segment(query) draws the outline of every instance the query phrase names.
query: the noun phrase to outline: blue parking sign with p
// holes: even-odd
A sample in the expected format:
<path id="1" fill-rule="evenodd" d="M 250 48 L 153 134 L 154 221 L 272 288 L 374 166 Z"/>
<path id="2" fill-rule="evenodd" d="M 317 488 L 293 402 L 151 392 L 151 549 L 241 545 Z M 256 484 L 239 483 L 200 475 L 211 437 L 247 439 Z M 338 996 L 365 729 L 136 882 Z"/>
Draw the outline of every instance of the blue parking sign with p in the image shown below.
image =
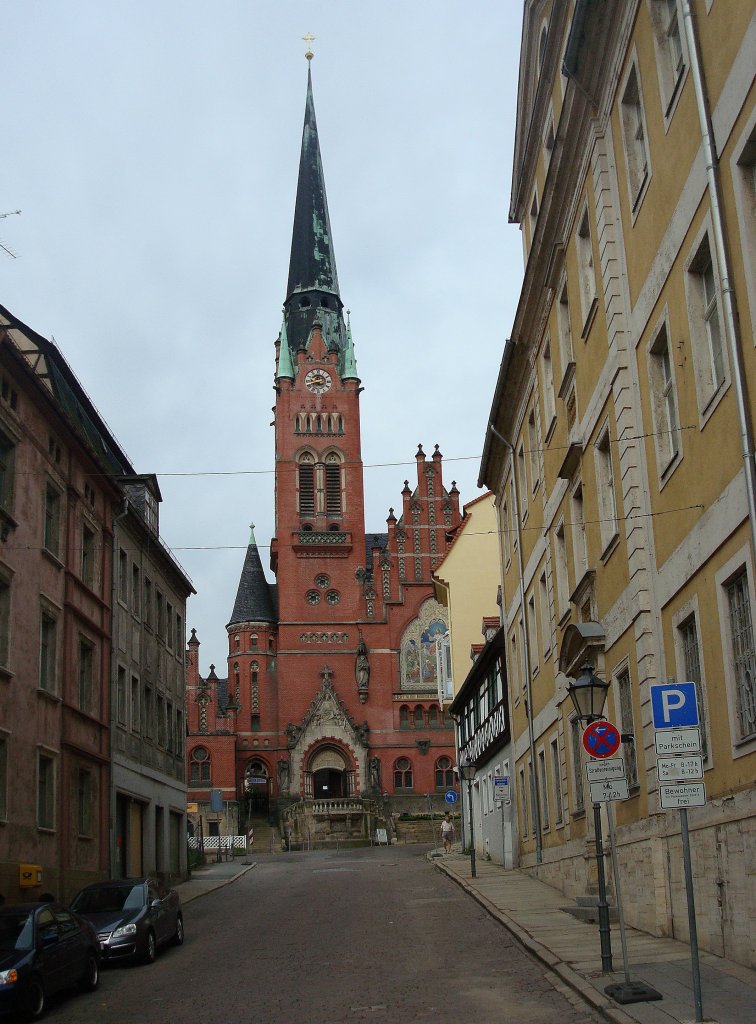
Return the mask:
<path id="1" fill-rule="evenodd" d="M 699 720 L 697 701 L 696 686 L 694 682 L 680 682 L 654 685 L 650 686 L 653 723 L 655 729 L 690 727 L 698 726 Z"/>

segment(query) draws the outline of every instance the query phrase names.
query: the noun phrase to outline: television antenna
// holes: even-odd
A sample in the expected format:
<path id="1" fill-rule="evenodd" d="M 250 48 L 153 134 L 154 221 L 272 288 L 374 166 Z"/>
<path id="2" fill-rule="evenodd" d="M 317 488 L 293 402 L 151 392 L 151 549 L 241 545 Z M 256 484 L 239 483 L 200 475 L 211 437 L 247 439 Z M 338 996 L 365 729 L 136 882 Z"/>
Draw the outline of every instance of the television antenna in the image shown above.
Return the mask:
<path id="1" fill-rule="evenodd" d="M 10 247 L 0 240 L 0 249 L 1 249 L 12 258 L 16 259 L 17 255 Z M 0 219 L 4 219 L 13 215 L 20 215 L 22 211 L 20 210 L 15 210 L 4 213 L 0 213 Z"/>

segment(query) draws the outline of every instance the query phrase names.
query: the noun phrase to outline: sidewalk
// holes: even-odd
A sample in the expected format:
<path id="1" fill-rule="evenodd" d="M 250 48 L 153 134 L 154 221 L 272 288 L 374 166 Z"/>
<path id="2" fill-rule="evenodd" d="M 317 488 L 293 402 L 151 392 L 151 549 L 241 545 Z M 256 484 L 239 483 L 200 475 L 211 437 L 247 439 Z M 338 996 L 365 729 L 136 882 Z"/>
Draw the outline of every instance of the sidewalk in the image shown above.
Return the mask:
<path id="1" fill-rule="evenodd" d="M 562 893 L 519 869 L 505 871 L 502 866 L 478 858 L 476 879 L 470 878 L 470 858 L 455 851 L 445 857 L 436 850 L 430 855 L 435 866 L 454 880 L 500 922 L 536 957 L 614 1024 L 691 1024 L 695 1019 L 689 944 L 673 939 L 658 938 L 632 928 L 626 927 L 630 979 L 647 983 L 662 994 L 663 1000 L 620 1005 L 604 994 L 605 985 L 624 981 L 619 925 L 612 923 L 613 975 L 602 975 L 598 925 L 583 923 L 561 909 L 571 902 Z M 717 1024 L 753 1024 L 756 1020 L 756 971 L 706 952 L 700 952 L 703 1020 Z"/>
<path id="2" fill-rule="evenodd" d="M 203 866 L 194 868 L 189 879 L 176 885 L 182 904 L 186 904 L 209 892 L 229 884 L 249 871 L 256 867 L 256 863 L 249 860 L 245 857 L 230 861 L 210 862 Z"/>

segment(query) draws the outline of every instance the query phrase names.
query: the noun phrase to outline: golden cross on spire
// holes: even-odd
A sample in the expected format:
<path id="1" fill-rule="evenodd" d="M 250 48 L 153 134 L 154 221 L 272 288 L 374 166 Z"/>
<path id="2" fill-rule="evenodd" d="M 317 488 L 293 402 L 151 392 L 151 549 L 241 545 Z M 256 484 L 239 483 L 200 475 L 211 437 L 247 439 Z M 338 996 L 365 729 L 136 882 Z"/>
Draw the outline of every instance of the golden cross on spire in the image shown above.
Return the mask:
<path id="1" fill-rule="evenodd" d="M 307 43 L 308 48 L 305 55 L 309 63 L 312 60 L 314 55 L 311 49 L 311 44 L 315 41 L 316 37 L 312 33 L 308 32 L 302 39 Z"/>

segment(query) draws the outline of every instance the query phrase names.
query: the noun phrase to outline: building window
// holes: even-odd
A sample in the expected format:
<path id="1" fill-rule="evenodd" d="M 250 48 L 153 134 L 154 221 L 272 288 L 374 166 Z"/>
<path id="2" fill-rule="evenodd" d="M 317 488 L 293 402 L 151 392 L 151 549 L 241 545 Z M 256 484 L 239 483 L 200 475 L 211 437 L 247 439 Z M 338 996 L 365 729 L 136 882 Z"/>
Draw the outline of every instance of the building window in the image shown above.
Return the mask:
<path id="1" fill-rule="evenodd" d="M 152 581 L 147 577 L 144 578 L 144 584 L 143 620 L 147 627 L 151 629 L 153 625 L 152 620 Z"/>
<path id="2" fill-rule="evenodd" d="M 555 563 L 557 586 L 558 616 L 560 622 L 569 607 L 569 594 L 568 563 L 566 539 L 564 522 L 562 520 L 557 527 L 555 533 Z"/>
<path id="3" fill-rule="evenodd" d="M 553 785 L 552 789 L 553 793 L 554 818 L 555 824 L 561 824 L 563 821 L 563 803 L 561 783 L 561 768 L 558 739 L 553 739 L 550 744 L 552 773 Z"/>
<path id="4" fill-rule="evenodd" d="M 7 821 L 7 795 L 8 783 L 7 760 L 7 737 L 0 733 L 0 821 Z"/>
<path id="5" fill-rule="evenodd" d="M 539 455 L 535 416 L 535 411 L 531 410 L 528 419 L 528 426 L 527 430 L 528 434 L 529 455 L 531 482 L 531 486 L 534 494 L 539 484 Z"/>
<path id="6" fill-rule="evenodd" d="M 10 512 L 13 505 L 15 455 L 15 443 L 4 433 L 0 431 L 0 508 Z"/>
<path id="7" fill-rule="evenodd" d="M 639 785 L 636 748 L 631 680 L 629 671 L 625 668 L 617 678 L 618 690 L 620 729 L 623 739 L 623 755 L 627 780 L 630 789 L 637 789 Z"/>
<path id="8" fill-rule="evenodd" d="M 40 622 L 40 654 L 39 677 L 39 688 L 52 694 L 56 691 L 57 639 L 57 619 L 44 609 L 42 608 Z"/>
<path id="9" fill-rule="evenodd" d="M 666 321 L 656 335 L 649 351 L 649 361 L 652 409 L 658 470 L 662 476 L 678 454 L 680 447 L 680 437 L 676 395 L 673 376 L 673 366 L 669 347 Z"/>
<path id="10" fill-rule="evenodd" d="M 183 619 L 182 615 L 177 612 L 175 616 L 175 650 L 178 656 L 183 652 L 185 646 L 184 639 Z"/>
<path id="11" fill-rule="evenodd" d="M 402 757 L 397 759 L 394 765 L 394 787 L 397 792 L 402 791 L 412 791 L 413 787 L 413 775 L 411 762 L 407 757 Z"/>
<path id="12" fill-rule="evenodd" d="M 141 609 L 141 590 L 140 571 L 137 565 L 133 563 L 132 568 L 131 601 L 132 601 L 132 611 L 135 616 L 139 616 Z"/>
<path id="13" fill-rule="evenodd" d="M 545 750 L 538 751 L 538 769 L 541 794 L 541 824 L 544 831 L 550 828 L 550 812 L 548 796 L 548 782 Z"/>
<path id="14" fill-rule="evenodd" d="M 120 602 L 124 605 L 128 605 L 128 558 L 127 553 L 124 549 L 120 549 L 118 561 L 118 597 Z"/>
<path id="15" fill-rule="evenodd" d="M 340 516 L 342 512 L 341 465 L 338 455 L 329 452 L 325 459 L 326 512 L 328 516 Z"/>
<path id="16" fill-rule="evenodd" d="M 211 759 L 208 751 L 205 747 L 199 746 L 193 749 L 190 755 L 190 786 L 209 786 L 211 782 Z"/>
<path id="17" fill-rule="evenodd" d="M 572 528 L 574 563 L 575 563 L 576 585 L 582 578 L 587 570 L 588 562 L 586 527 L 582 482 L 574 488 L 571 501 L 572 509 Z"/>
<path id="18" fill-rule="evenodd" d="M 404 704 L 400 709 L 400 729 L 409 729 L 410 725 L 409 718 L 409 710 Z"/>
<path id="19" fill-rule="evenodd" d="M 166 602 L 165 631 L 165 635 L 164 639 L 169 650 L 173 650 L 174 636 L 174 613 L 172 604 L 170 602 Z"/>
<path id="20" fill-rule="evenodd" d="M 544 345 L 541 357 L 544 430 L 548 437 L 556 414 L 553 367 L 551 353 L 551 344 L 548 338 Z"/>
<path id="21" fill-rule="evenodd" d="M 37 801 L 37 823 L 39 828 L 50 829 L 55 828 L 55 759 L 41 752 L 38 756 Z"/>
<path id="22" fill-rule="evenodd" d="M 743 740 L 756 734 L 756 655 L 747 572 L 743 570 L 725 586 L 729 612 L 730 646 L 737 696 L 736 710 L 739 733 L 738 740 Z"/>
<path id="23" fill-rule="evenodd" d="M 588 209 L 586 205 L 583 210 L 576 238 L 576 245 L 578 262 L 581 308 L 584 326 L 581 337 L 586 338 L 596 298 L 596 283 L 592 242 Z"/>
<path id="24" fill-rule="evenodd" d="M 444 791 L 449 789 L 453 789 L 455 781 L 451 759 L 445 755 L 437 759 L 435 766 L 435 787 L 437 791 Z"/>
<path id="25" fill-rule="evenodd" d="M 94 796 L 92 775 L 90 771 L 80 769 L 77 774 L 77 828 L 79 836 L 91 837 L 93 833 L 93 802 Z"/>
<path id="26" fill-rule="evenodd" d="M 127 676 L 126 669 L 119 665 L 117 669 L 116 690 L 116 719 L 119 725 L 126 726 L 127 722 L 127 699 L 126 684 Z"/>
<path id="27" fill-rule="evenodd" d="M 422 705 L 417 705 L 414 710 L 414 726 L 416 729 L 420 729 L 424 728 L 424 714 Z"/>
<path id="28" fill-rule="evenodd" d="M 298 492 L 299 512 L 300 516 L 313 516 L 315 512 L 315 469 L 313 456 L 309 453 L 303 453 L 299 460 L 298 471 Z"/>
<path id="29" fill-rule="evenodd" d="M 527 604 L 527 614 L 528 634 L 530 662 L 530 671 L 534 675 L 539 665 L 538 642 L 537 624 L 535 602 L 535 594 L 533 593 L 528 597 Z"/>
<path id="30" fill-rule="evenodd" d="M 10 639 L 11 609 L 11 589 L 10 580 L 0 575 L 0 666 L 8 668 L 10 663 Z"/>
<path id="31" fill-rule="evenodd" d="M 551 647 L 551 620 L 548 590 L 546 573 L 544 571 L 539 578 L 539 595 L 542 650 L 545 658 L 548 654 Z"/>
<path id="32" fill-rule="evenodd" d="M 520 797 L 520 802 L 522 829 L 522 834 L 525 838 L 530 832 L 528 797 L 527 794 L 524 769 L 520 769 L 519 775 Z"/>
<path id="33" fill-rule="evenodd" d="M 83 582 L 91 589 L 94 588 L 95 574 L 96 535 L 93 530 L 88 527 L 86 523 L 82 523 L 82 541 L 80 575 Z"/>
<path id="34" fill-rule="evenodd" d="M 557 318 L 562 378 L 563 381 L 574 363 L 574 359 L 572 343 L 572 335 L 570 319 L 570 309 L 566 277 L 562 281 L 557 304 Z"/>
<path id="35" fill-rule="evenodd" d="M 174 748 L 174 711 L 172 702 L 168 701 L 166 705 L 166 750 L 169 752 L 173 752 Z"/>
<path id="36" fill-rule="evenodd" d="M 79 707 L 88 712 L 93 711 L 94 658 L 95 652 L 94 646 L 87 639 L 79 638 L 78 691 Z"/>
<path id="37" fill-rule="evenodd" d="M 131 726 L 132 732 L 137 733 L 140 731 L 140 684 L 137 677 L 132 676 L 131 681 L 131 699 L 130 704 Z"/>
<path id="38" fill-rule="evenodd" d="M 726 356 L 723 344 L 723 334 L 716 276 L 709 243 L 709 236 L 705 235 L 689 265 L 686 283 L 688 287 L 691 339 L 699 405 L 702 412 L 706 411 L 713 399 L 724 385 L 727 372 Z"/>
<path id="39" fill-rule="evenodd" d="M 181 710 L 176 710 L 175 719 L 175 752 L 177 757 L 183 756 L 184 740 L 183 716 Z"/>
<path id="40" fill-rule="evenodd" d="M 695 682 L 701 740 L 701 753 L 704 758 L 708 758 L 707 717 L 707 712 L 703 689 L 703 679 L 697 623 L 695 613 L 684 620 L 678 627 L 684 664 L 685 681 Z"/>
<path id="41" fill-rule="evenodd" d="M 611 444 L 608 425 L 600 434 L 595 446 L 595 456 L 597 492 L 600 531 L 602 547 L 602 552 L 606 552 L 617 536 L 619 528 L 617 514 L 617 508 Z"/>
<path id="42" fill-rule="evenodd" d="M 585 804 L 584 783 L 582 765 L 582 730 L 580 721 L 576 718 L 570 720 L 570 729 L 572 750 L 573 772 L 574 802 L 573 815 L 579 815 L 585 812 Z"/>
<path id="43" fill-rule="evenodd" d="M 521 444 L 517 453 L 517 483 L 519 488 L 520 504 L 521 514 L 524 522 L 527 517 L 528 507 L 528 499 L 526 469 L 525 454 L 524 444 Z"/>
<path id="44" fill-rule="evenodd" d="M 645 125 L 637 68 L 633 63 L 628 74 L 620 106 L 620 114 L 625 154 L 628 185 L 632 209 L 637 209 L 649 178 L 649 164 Z"/>
<path id="45" fill-rule="evenodd" d="M 156 591 L 156 606 L 157 610 L 156 631 L 156 636 L 165 643 L 166 618 L 165 613 L 165 602 L 163 594 L 158 588 Z"/>
<path id="46" fill-rule="evenodd" d="M 153 711 L 152 699 L 153 697 L 152 689 L 149 685 L 145 685 L 143 689 L 142 708 L 142 735 L 147 738 L 152 739 L 154 734 Z"/>
<path id="47" fill-rule="evenodd" d="M 664 114 L 668 117 L 679 92 L 679 87 L 685 72 L 686 62 L 678 0 L 651 0 L 651 12 Z"/>
<path id="48" fill-rule="evenodd" d="M 158 746 L 164 749 L 166 742 L 165 715 L 165 702 L 162 696 L 158 695 L 156 701 L 156 714 L 157 724 L 156 737 Z"/>
<path id="49" fill-rule="evenodd" d="M 45 486 L 44 501 L 44 547 L 48 552 L 57 557 L 60 550 L 61 494 L 54 486 L 49 483 Z"/>

